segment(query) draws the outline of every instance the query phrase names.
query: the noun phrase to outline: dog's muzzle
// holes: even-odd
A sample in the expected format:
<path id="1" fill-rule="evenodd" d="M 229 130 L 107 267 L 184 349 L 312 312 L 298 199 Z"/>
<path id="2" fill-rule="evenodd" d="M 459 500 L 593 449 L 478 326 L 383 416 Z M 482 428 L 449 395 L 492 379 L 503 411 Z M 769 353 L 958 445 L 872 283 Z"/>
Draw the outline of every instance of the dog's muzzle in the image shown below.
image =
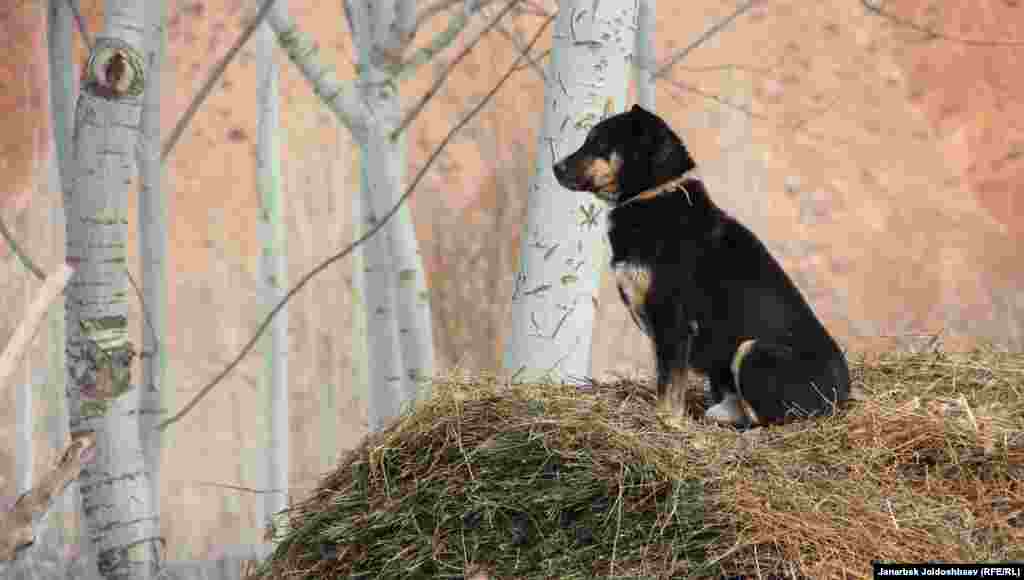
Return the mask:
<path id="1" fill-rule="evenodd" d="M 571 176 L 568 162 L 570 158 L 566 157 L 553 166 L 553 172 L 559 184 L 569 189 L 578 190 L 579 186 L 577 176 L 573 174 Z"/>

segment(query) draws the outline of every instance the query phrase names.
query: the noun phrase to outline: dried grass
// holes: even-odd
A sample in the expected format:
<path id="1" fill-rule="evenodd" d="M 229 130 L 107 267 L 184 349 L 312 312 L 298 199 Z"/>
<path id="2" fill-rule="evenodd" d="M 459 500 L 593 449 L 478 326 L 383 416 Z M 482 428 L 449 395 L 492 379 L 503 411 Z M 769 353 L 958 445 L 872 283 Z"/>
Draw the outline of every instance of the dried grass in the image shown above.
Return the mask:
<path id="1" fill-rule="evenodd" d="M 652 394 L 645 384 L 624 380 L 578 388 L 555 384 L 508 386 L 489 378 L 452 376 L 435 384 L 434 397 L 349 453 L 312 496 L 292 508 L 289 531 L 272 558 L 251 574 L 250 578 L 588 578 L 602 576 L 656 578 L 745 576 L 823 579 L 869 577 L 871 561 L 1024 561 L 1024 356 L 985 350 L 966 354 L 895 355 L 853 364 L 855 381 L 865 396 L 835 417 L 740 433 L 690 420 L 681 432 L 665 431 L 654 418 Z"/>

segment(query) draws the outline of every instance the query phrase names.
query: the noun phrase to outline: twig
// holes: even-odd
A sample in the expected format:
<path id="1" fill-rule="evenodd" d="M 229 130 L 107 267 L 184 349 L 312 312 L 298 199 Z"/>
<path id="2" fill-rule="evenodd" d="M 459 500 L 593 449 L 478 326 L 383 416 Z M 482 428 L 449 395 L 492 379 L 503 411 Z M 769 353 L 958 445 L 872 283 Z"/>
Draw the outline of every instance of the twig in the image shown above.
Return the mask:
<path id="1" fill-rule="evenodd" d="M 214 67 L 204 84 L 176 124 L 162 147 L 160 162 L 166 161 L 167 157 L 202 104 L 209 95 L 214 86 L 241 48 L 248 40 L 270 12 L 275 0 L 264 0 L 255 18 L 245 29 L 230 49 Z"/>
<path id="2" fill-rule="evenodd" d="M 530 0 L 524 0 L 522 10 L 524 14 L 528 14 L 545 17 L 551 16 L 553 14 L 549 10 L 537 2 Z"/>
<path id="3" fill-rule="evenodd" d="M 882 9 L 881 2 L 876 2 L 872 0 L 859 0 L 865 9 L 869 12 L 886 19 L 895 24 L 923 34 L 929 39 L 939 39 L 971 46 L 982 47 L 1015 47 L 1024 46 L 1024 41 L 1007 41 L 974 39 L 955 36 L 921 25 L 909 19 L 904 18 Z"/>
<path id="4" fill-rule="evenodd" d="M 501 79 L 468 114 L 455 125 L 431 154 L 403 194 L 390 210 L 359 238 L 338 253 L 326 259 L 305 275 L 301 279 L 264 318 L 254 334 L 233 361 L 195 395 L 179 412 L 156 426 L 157 429 L 164 430 L 169 426 L 184 417 L 190 411 L 247 356 L 269 325 L 274 316 L 314 277 L 335 262 L 349 255 L 359 246 L 375 234 L 397 213 L 400 208 L 411 196 L 423 177 L 455 135 L 459 131 L 488 103 L 509 78 L 514 74 L 525 57 L 520 55 Z M 527 48 L 532 48 L 555 17 L 551 15 L 538 29 Z"/>
<path id="5" fill-rule="evenodd" d="M 677 70 L 681 70 L 692 73 L 715 72 L 725 70 L 736 70 L 766 76 L 771 76 L 774 72 L 767 68 L 758 67 L 749 65 L 739 64 L 720 64 L 718 65 L 712 65 L 695 67 L 677 66 Z"/>
<path id="6" fill-rule="evenodd" d="M 771 119 L 768 116 L 755 113 L 749 106 L 734 103 L 718 94 L 711 93 L 685 82 L 672 79 L 668 79 L 669 83 L 678 89 L 687 92 L 695 94 L 705 99 L 713 101 L 728 108 L 736 110 L 752 118 L 768 121 Z"/>
<path id="7" fill-rule="evenodd" d="M 84 463 L 88 462 L 93 454 L 96 442 L 95 435 L 91 430 L 72 434 L 71 441 L 52 470 L 45 474 L 36 486 L 18 498 L 11 511 L 0 513 L 0 562 L 7 562 L 15 560 L 19 553 L 35 541 L 36 529 L 47 513 L 54 498 L 59 496 L 70 482 L 78 478 Z M 0 573 L 4 570 L 0 563 Z"/>
<path id="8" fill-rule="evenodd" d="M 204 487 L 211 487 L 220 488 L 249 493 L 258 494 L 280 493 L 286 491 L 282 489 L 261 489 L 248 487 L 237 485 L 214 482 L 202 481 L 193 481 L 192 483 L 197 486 Z"/>
<path id="9" fill-rule="evenodd" d="M 657 68 L 652 76 L 658 78 L 663 76 L 676 64 L 684 59 L 694 50 L 703 44 L 724 29 L 739 17 L 751 9 L 759 0 L 748 0 L 730 15 L 712 26 L 687 46 L 674 54 L 663 64 Z M 639 63 L 644 67 L 648 63 Z"/>
<path id="10" fill-rule="evenodd" d="M 439 0 L 427 6 L 422 10 L 417 19 L 418 20 L 417 27 L 422 26 L 423 23 L 437 15 L 451 8 L 457 4 L 473 0 Z"/>
<path id="11" fill-rule="evenodd" d="M 428 103 L 444 84 L 452 70 L 469 54 L 480 40 L 492 29 L 497 25 L 500 21 L 520 0 L 511 0 L 506 5 L 471 42 L 466 45 L 463 49 L 449 64 L 443 74 L 439 75 L 432 85 L 400 123 L 397 129 L 391 133 L 390 138 L 394 140 L 405 131 L 412 122 L 422 111 Z"/>
<path id="12" fill-rule="evenodd" d="M 67 0 L 67 4 L 72 12 L 78 30 L 81 37 L 89 52 L 91 53 L 94 45 L 91 37 L 86 28 L 83 17 L 79 9 L 78 2 L 75 0 Z"/>
<path id="13" fill-rule="evenodd" d="M 497 31 L 508 39 L 520 54 L 524 54 L 524 47 L 522 38 L 519 35 L 509 31 L 504 25 L 498 24 Z M 537 60 L 527 55 L 527 63 L 535 71 L 542 81 L 546 82 L 546 74 Z"/>
<path id="14" fill-rule="evenodd" d="M 478 5 L 474 8 L 478 10 L 494 0 L 458 0 L 439 0 L 424 8 L 417 18 L 417 29 L 422 26 L 427 21 L 441 13 L 450 9 L 457 4 L 463 4 L 473 2 Z"/>
<path id="15" fill-rule="evenodd" d="M 74 271 L 68 264 L 63 264 L 46 279 L 35 299 L 29 307 L 24 317 L 0 356 L 0 389 L 5 385 L 9 377 L 14 371 L 18 362 L 34 336 L 41 320 L 48 307 L 63 290 Z"/>
<path id="16" fill-rule="evenodd" d="M 30 258 L 26 253 L 22 251 L 19 244 L 15 240 L 12 234 L 1 217 L 0 219 L 0 233 L 24 267 L 30 271 L 34 276 L 40 280 L 46 279 L 46 275 Z"/>
<path id="17" fill-rule="evenodd" d="M 140 304 L 144 320 L 152 335 L 154 346 L 153 351 L 148 353 L 143 352 L 141 356 L 154 356 L 161 349 L 159 338 L 152 323 L 152 319 L 148 311 L 146 304 L 139 287 L 128 269 L 126 267 L 125 272 L 135 292 Z"/>
<path id="18" fill-rule="evenodd" d="M 794 123 L 775 123 L 770 116 L 756 113 L 748 106 L 734 103 L 717 94 L 711 93 L 697 87 L 668 77 L 667 82 L 677 89 L 697 95 L 704 99 L 712 101 L 725 107 L 739 112 L 750 118 L 771 123 L 775 128 L 791 131 L 819 141 L 825 141 L 829 139 L 833 142 L 849 146 L 851 141 L 837 138 L 829 134 L 824 134 L 809 130 L 805 127 L 815 116 L 810 116 L 800 119 Z M 672 96 L 678 98 L 674 93 Z"/>
<path id="19" fill-rule="evenodd" d="M 412 77 L 421 66 L 432 61 L 434 57 L 451 46 L 462 33 L 469 22 L 471 16 L 474 16 L 479 7 L 471 11 L 468 8 L 460 13 L 451 17 L 448 24 L 444 30 L 433 37 L 427 45 L 419 48 L 400 64 L 392 73 L 395 82 L 403 81 Z"/>
<path id="20" fill-rule="evenodd" d="M 538 63 L 548 57 L 551 52 L 551 49 L 546 49 L 537 56 L 537 57 L 532 59 L 528 59 L 528 62 L 523 64 L 519 65 L 519 70 L 523 70 L 530 67 L 530 62 L 531 60 Z M 545 73 L 544 79 L 546 83 L 547 78 Z"/>

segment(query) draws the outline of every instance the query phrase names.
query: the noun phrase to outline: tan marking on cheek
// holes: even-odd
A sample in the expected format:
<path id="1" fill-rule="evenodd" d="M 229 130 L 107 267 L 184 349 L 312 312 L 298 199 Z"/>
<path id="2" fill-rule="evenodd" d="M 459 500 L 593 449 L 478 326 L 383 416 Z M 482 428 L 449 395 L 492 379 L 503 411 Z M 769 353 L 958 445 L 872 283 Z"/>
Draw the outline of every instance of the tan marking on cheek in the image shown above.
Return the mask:
<path id="1" fill-rule="evenodd" d="M 613 155 L 612 159 L 608 160 L 601 158 L 593 158 L 585 165 L 584 174 L 594 192 L 607 193 L 614 193 L 618 191 L 616 161 L 617 156 Z M 621 167 L 621 160 L 618 162 Z"/>

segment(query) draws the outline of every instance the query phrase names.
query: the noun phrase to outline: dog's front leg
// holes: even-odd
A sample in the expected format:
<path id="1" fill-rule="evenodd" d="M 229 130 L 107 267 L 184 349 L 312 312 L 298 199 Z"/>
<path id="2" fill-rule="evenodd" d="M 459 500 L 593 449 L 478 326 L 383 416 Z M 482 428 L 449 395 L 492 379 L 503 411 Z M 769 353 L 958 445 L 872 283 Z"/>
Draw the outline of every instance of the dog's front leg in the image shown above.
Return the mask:
<path id="1" fill-rule="evenodd" d="M 657 372 L 658 413 L 663 422 L 672 427 L 679 428 L 686 411 L 686 394 L 692 346 L 695 338 L 695 324 L 690 321 L 681 307 L 677 307 L 654 318 L 655 334 L 654 338 Z"/>

